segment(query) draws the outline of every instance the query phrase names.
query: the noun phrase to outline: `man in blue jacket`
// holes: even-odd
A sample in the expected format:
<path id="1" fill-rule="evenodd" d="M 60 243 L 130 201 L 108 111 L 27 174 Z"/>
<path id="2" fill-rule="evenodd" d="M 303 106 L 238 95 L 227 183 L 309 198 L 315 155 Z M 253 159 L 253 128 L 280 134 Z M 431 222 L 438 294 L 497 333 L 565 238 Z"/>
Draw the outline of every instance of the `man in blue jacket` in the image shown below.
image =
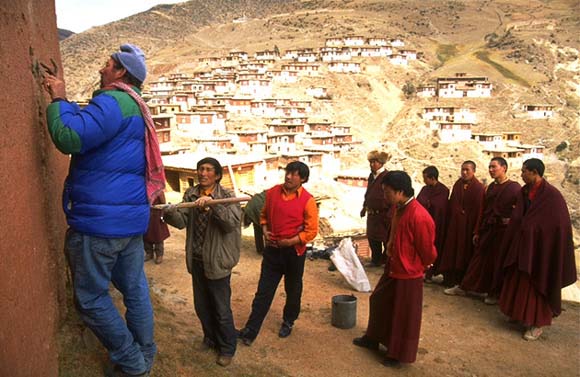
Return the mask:
<path id="1" fill-rule="evenodd" d="M 44 87 L 53 99 L 47 110 L 48 129 L 53 142 L 60 152 L 71 155 L 69 174 L 64 184 L 63 207 L 69 227 L 67 232 L 65 249 L 72 273 L 75 302 L 82 319 L 108 350 L 116 376 L 149 376 L 156 350 L 153 334 L 153 313 L 147 282 L 143 268 L 144 252 L 142 236 L 146 231 L 149 219 L 149 168 L 151 164 L 146 148 L 150 147 L 149 131 L 146 121 L 151 115 L 142 109 L 144 103 L 140 98 L 140 88 L 147 72 L 143 53 L 136 45 L 122 45 L 120 51 L 111 55 L 106 64 L 99 72 L 101 77 L 101 88 L 95 92 L 89 105 L 82 109 L 75 103 L 67 102 L 64 82 L 51 74 L 45 75 Z M 125 322 L 114 305 L 108 291 L 110 282 L 123 294 L 126 311 Z"/>

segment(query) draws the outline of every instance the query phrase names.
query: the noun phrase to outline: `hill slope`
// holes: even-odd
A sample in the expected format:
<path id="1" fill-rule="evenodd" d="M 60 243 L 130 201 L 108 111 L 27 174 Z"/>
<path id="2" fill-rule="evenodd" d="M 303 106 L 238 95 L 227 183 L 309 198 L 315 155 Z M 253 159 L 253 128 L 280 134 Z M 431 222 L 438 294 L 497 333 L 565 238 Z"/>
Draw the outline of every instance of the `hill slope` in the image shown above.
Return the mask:
<path id="1" fill-rule="evenodd" d="M 129 41 L 142 46 L 147 55 L 151 81 L 161 74 L 177 71 L 189 72 L 197 67 L 197 57 L 224 54 L 233 49 L 253 52 L 277 46 L 280 50 L 323 46 L 325 38 L 350 35 L 393 37 L 400 36 L 413 48 L 423 52 L 423 58 L 406 69 L 395 67 L 384 61 L 367 59 L 364 74 L 348 76 L 329 73 L 320 78 L 304 79 L 296 85 L 275 88 L 281 93 L 299 97 L 309 85 L 326 85 L 333 95 L 333 101 L 315 104 L 317 110 L 337 123 L 351 125 L 356 136 L 365 142 L 350 158 L 355 166 L 366 168 L 364 159 L 367 149 L 383 144 L 396 155 L 389 168 L 403 168 L 414 173 L 418 182 L 421 169 L 427 164 L 434 163 L 441 167 L 443 182 L 450 184 L 457 178 L 460 161 L 470 158 L 484 168 L 488 160 L 477 143 L 439 144 L 418 116 L 422 107 L 435 104 L 466 105 L 475 108 L 479 121 L 473 132 L 502 131 L 522 131 L 524 143 L 546 145 L 549 153 L 546 158 L 548 178 L 559 186 L 569 202 L 576 228 L 580 229 L 580 171 L 578 159 L 580 152 L 580 130 L 579 109 L 580 100 L 579 25 L 580 4 L 575 0 L 423 1 L 304 0 L 300 1 L 268 1 L 195 0 L 180 4 L 157 6 L 146 12 L 72 36 L 60 43 L 70 98 L 88 97 L 98 82 L 98 70 L 105 59 L 123 43 Z M 494 87 L 493 98 L 443 101 L 413 99 L 405 100 L 400 89 L 407 81 L 417 86 L 436 77 L 452 75 L 457 72 L 488 76 Z M 555 104 L 557 116 L 549 120 L 530 121 L 517 117 L 522 104 Z M 519 167 L 511 167 L 512 176 L 517 177 Z M 238 24 L 232 21 L 243 16 L 247 21 Z M 480 167 L 479 177 L 488 176 Z"/>

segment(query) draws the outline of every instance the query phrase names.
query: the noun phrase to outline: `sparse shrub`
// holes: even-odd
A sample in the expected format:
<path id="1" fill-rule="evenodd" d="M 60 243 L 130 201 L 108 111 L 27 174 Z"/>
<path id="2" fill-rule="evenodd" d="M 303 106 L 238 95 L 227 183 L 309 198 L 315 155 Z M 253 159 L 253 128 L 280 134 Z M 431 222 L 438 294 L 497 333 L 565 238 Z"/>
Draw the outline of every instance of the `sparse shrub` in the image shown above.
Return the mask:
<path id="1" fill-rule="evenodd" d="M 402 90 L 404 94 L 407 99 L 414 97 L 416 93 L 416 88 L 414 84 L 410 81 L 408 81 L 403 85 Z"/>
<path id="2" fill-rule="evenodd" d="M 563 141 L 558 145 L 556 146 L 555 150 L 556 152 L 560 152 L 568 148 L 569 144 L 567 141 Z"/>

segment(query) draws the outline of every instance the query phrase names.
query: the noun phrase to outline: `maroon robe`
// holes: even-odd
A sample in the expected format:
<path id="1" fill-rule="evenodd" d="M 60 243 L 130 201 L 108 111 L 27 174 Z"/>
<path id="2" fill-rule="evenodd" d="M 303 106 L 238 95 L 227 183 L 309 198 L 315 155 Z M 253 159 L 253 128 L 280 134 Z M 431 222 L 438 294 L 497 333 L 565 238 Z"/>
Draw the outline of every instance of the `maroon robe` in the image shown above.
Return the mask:
<path id="1" fill-rule="evenodd" d="M 150 215 L 149 224 L 147 231 L 143 237 L 144 242 L 152 244 L 162 243 L 166 239 L 168 238 L 170 234 L 167 224 L 162 220 L 163 214 L 163 210 L 151 207 L 150 211 Z M 154 199 L 153 205 L 159 204 L 163 204 L 166 202 L 164 193 L 162 191 L 161 194 Z"/>
<path id="2" fill-rule="evenodd" d="M 478 222 L 477 233 L 480 238 L 464 278 L 461 284 L 463 290 L 481 293 L 489 293 L 496 297 L 501 289 L 501 278 L 502 260 L 500 256 L 501 244 L 508 223 L 516 203 L 517 197 L 521 190 L 521 186 L 516 182 L 509 180 L 501 184 L 491 183 L 486 189 L 482 212 Z"/>
<path id="3" fill-rule="evenodd" d="M 363 205 L 366 209 L 367 223 L 367 238 L 371 240 L 381 241 L 385 244 L 388 240 L 391 218 L 390 206 L 385 201 L 381 182 L 387 171 L 385 170 L 378 175 L 376 179 L 373 179 L 371 173 L 365 194 L 365 199 Z"/>
<path id="4" fill-rule="evenodd" d="M 436 271 L 440 261 L 440 254 L 443 246 L 447 217 L 447 210 L 449 194 L 449 189 L 445 185 L 438 181 L 437 184 L 433 186 L 426 185 L 421 190 L 416 200 L 428 211 L 435 223 L 436 230 L 435 245 L 438 256 L 433 265 L 433 270 Z"/>
<path id="5" fill-rule="evenodd" d="M 503 241 L 506 251 L 504 265 L 505 278 L 499 302 L 500 308 L 504 314 L 527 325 L 543 326 L 551 323 L 551 317 L 561 314 L 561 289 L 574 283 L 577 279 L 570 214 L 565 201 L 560 192 L 543 179 L 533 200 L 529 200 L 529 185 L 523 186 Z"/>
<path id="6" fill-rule="evenodd" d="M 484 187 L 475 176 L 467 185 L 461 178 L 454 184 L 448 206 L 448 223 L 444 242 L 437 273 L 444 273 L 447 285 L 455 285 L 460 283 L 472 257 L 474 248 L 473 241 L 474 230 L 479 216 L 484 193 Z"/>
<path id="7" fill-rule="evenodd" d="M 423 207 L 413 200 L 407 206 L 398 210 L 393 220 L 393 240 L 390 244 L 390 256 L 385 266 L 385 271 L 369 299 L 369 317 L 367 330 L 365 335 L 369 338 L 385 345 L 388 349 L 386 356 L 404 363 L 411 363 L 415 361 L 419 343 L 422 313 L 423 285 L 422 271 L 435 260 L 436 252 L 434 247 L 435 229 L 433 221 Z M 417 278 L 417 271 L 421 274 Z"/>

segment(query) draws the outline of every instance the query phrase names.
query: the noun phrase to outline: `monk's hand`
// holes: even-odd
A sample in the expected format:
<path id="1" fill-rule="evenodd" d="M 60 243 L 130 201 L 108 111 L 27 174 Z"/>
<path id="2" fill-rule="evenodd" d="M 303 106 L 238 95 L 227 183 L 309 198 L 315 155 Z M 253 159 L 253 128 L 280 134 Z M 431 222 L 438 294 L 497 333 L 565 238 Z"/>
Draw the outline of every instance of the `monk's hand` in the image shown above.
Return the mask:
<path id="1" fill-rule="evenodd" d="M 479 235 L 474 235 L 472 241 L 474 245 L 478 245 L 479 241 Z"/>
<path id="2" fill-rule="evenodd" d="M 210 207 L 207 204 L 208 202 L 212 200 L 213 199 L 209 196 L 200 196 L 195 202 L 194 200 L 194 205 L 198 207 L 202 208 L 206 211 L 209 211 Z"/>
<path id="3" fill-rule="evenodd" d="M 365 216 L 366 214 L 366 209 L 364 206 L 360 212 L 360 216 L 361 218 Z"/>

